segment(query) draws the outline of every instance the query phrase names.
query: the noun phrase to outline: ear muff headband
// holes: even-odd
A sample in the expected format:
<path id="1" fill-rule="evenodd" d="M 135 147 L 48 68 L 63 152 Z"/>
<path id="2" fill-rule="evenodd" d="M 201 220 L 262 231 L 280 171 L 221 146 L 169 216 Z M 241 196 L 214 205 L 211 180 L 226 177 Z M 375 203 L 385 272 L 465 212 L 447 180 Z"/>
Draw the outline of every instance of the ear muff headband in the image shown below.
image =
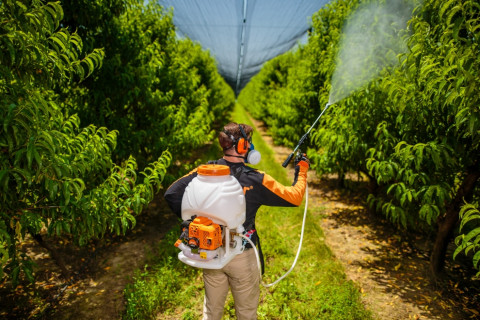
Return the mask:
<path id="1" fill-rule="evenodd" d="M 248 152 L 248 144 L 249 140 L 244 130 L 240 124 L 239 123 L 239 128 L 241 132 L 243 137 L 239 138 L 236 142 L 235 145 L 235 149 L 238 154 L 244 154 Z"/>

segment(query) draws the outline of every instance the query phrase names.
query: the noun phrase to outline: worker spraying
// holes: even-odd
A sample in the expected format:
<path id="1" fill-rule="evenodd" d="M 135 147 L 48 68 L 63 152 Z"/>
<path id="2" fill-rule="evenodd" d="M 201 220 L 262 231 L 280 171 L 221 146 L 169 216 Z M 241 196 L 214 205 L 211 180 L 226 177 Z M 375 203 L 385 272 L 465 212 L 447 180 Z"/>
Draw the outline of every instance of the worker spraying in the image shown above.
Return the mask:
<path id="1" fill-rule="evenodd" d="M 213 163 L 201 166 L 173 183 L 166 191 L 165 198 L 173 212 L 183 219 L 182 232 L 176 245 L 180 250 L 179 258 L 185 263 L 203 269 L 203 277 L 205 288 L 203 319 L 222 319 L 225 301 L 229 288 L 233 296 L 237 319 L 256 319 L 259 300 L 261 275 L 258 265 L 258 258 L 263 263 L 260 240 L 255 223 L 256 214 L 261 205 L 273 206 L 298 207 L 303 199 L 307 184 L 307 174 L 310 164 L 305 154 L 299 153 L 294 162 L 295 172 L 292 186 L 284 186 L 266 173 L 256 170 L 246 164 L 256 165 L 262 157 L 254 147 L 252 140 L 253 129 L 247 125 L 232 122 L 226 125 L 219 134 L 218 141 L 223 150 L 223 157 Z"/>

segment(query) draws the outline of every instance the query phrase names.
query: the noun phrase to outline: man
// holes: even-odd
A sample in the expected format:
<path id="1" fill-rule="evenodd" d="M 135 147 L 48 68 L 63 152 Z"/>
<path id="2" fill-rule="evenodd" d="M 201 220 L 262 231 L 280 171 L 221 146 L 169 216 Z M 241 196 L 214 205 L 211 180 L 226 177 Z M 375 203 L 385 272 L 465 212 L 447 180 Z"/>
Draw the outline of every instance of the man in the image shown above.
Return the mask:
<path id="1" fill-rule="evenodd" d="M 253 129 L 247 125 L 233 122 L 226 125 L 217 138 L 225 156 L 215 163 L 229 166 L 232 175 L 238 180 L 244 191 L 246 203 L 246 219 L 243 225 L 247 234 L 251 234 L 251 241 L 259 247 L 259 239 L 255 227 L 255 219 L 257 211 L 261 205 L 291 207 L 300 206 L 306 189 L 307 172 L 309 168 L 309 162 L 304 154 L 295 164 L 295 174 L 293 186 L 284 186 L 269 175 L 245 165 L 247 163 L 257 164 L 260 159 L 260 153 L 255 150 L 251 140 Z M 250 244 L 247 244 L 244 252 L 238 255 L 222 269 L 203 269 L 205 292 L 203 320 L 218 320 L 222 318 L 226 296 L 230 287 L 234 300 L 237 319 L 242 320 L 256 319 L 257 308 L 259 301 L 259 288 L 260 278 L 255 253 Z M 198 173 L 194 170 L 174 183 L 166 190 L 165 199 L 174 213 L 181 217 L 181 204 L 184 190 Z"/>

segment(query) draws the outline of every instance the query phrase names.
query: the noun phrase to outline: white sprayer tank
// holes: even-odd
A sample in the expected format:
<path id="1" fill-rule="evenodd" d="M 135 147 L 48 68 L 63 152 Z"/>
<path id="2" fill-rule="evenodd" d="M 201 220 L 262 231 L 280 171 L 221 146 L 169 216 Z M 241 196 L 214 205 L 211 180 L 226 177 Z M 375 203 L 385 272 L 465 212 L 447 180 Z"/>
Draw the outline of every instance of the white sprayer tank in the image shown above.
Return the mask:
<path id="1" fill-rule="evenodd" d="M 223 245 L 216 250 L 217 254 L 215 258 L 203 261 L 193 258 L 189 248 L 184 249 L 177 255 L 181 261 L 191 266 L 210 269 L 221 269 L 238 254 L 243 252 L 242 237 L 235 235 L 231 238 L 230 231 L 234 230 L 239 233 L 244 232 L 243 224 L 246 218 L 246 204 L 242 186 L 239 183 L 236 178 L 230 175 L 230 167 L 223 165 L 212 165 L 201 165 L 197 171 L 198 175 L 187 186 L 182 200 L 181 213 L 183 220 L 188 220 L 195 216 L 202 216 L 211 219 L 213 223 L 223 226 Z"/>
<path id="2" fill-rule="evenodd" d="M 246 205 L 242 187 L 234 177 L 230 175 L 230 170 L 228 166 L 220 165 L 201 165 L 197 171 L 198 175 L 189 184 L 186 188 L 183 196 L 181 210 L 183 220 L 189 220 L 193 215 L 209 217 L 215 223 L 226 226 L 230 229 L 234 229 L 243 224 L 245 220 Z"/>

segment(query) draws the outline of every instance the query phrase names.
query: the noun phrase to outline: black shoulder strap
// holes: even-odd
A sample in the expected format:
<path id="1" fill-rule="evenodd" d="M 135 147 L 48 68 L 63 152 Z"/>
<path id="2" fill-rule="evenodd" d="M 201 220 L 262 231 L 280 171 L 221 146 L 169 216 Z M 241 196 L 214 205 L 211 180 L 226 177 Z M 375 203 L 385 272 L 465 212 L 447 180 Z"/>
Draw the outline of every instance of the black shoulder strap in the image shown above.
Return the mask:
<path id="1" fill-rule="evenodd" d="M 238 180 L 240 180 L 240 176 L 244 173 L 255 171 L 256 169 L 247 166 L 241 165 L 243 166 L 239 166 L 231 167 L 231 174 Z"/>
<path id="2" fill-rule="evenodd" d="M 265 272 L 265 265 L 264 258 L 260 243 L 260 239 L 257 233 L 257 243 L 259 256 L 261 263 L 261 274 L 263 275 Z"/>
<path id="3" fill-rule="evenodd" d="M 231 167 L 231 175 L 233 175 L 238 180 L 239 177 L 242 173 L 247 172 L 255 171 L 256 169 L 243 165 L 240 165 Z M 227 161 L 222 158 L 221 159 L 215 160 L 210 160 L 206 163 L 209 164 L 214 164 L 227 165 Z"/>

